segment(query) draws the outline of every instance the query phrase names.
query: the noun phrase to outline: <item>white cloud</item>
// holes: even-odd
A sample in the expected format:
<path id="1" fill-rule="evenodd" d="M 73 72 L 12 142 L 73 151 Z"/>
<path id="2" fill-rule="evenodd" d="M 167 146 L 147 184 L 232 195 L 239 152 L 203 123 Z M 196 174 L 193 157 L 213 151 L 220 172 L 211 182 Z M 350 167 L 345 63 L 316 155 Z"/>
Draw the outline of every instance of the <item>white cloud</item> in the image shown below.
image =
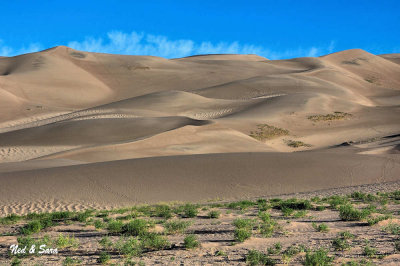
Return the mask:
<path id="1" fill-rule="evenodd" d="M 89 36 L 81 41 L 71 41 L 66 45 L 74 49 L 92 52 L 119 54 L 140 55 L 148 55 L 159 56 L 167 58 L 176 58 L 199 54 L 257 54 L 272 59 L 281 59 L 306 56 L 317 56 L 332 52 L 335 44 L 333 41 L 325 47 L 313 47 L 306 49 L 300 47 L 293 50 L 273 51 L 265 47 L 249 44 L 242 44 L 238 42 L 220 42 L 214 43 L 206 41 L 202 42 L 197 42 L 188 39 L 172 40 L 165 36 L 149 34 L 141 32 L 134 32 L 128 33 L 120 31 L 112 31 L 107 33 L 105 38 Z M 15 49 L 4 45 L 0 41 L 0 55 L 7 56 L 30 52 L 38 51 L 42 45 L 36 44 L 32 44 L 25 48 Z"/>
<path id="2" fill-rule="evenodd" d="M 11 56 L 28 53 L 36 52 L 42 50 L 42 48 L 40 44 L 36 43 L 32 43 L 27 47 L 24 46 L 20 48 L 16 49 L 12 48 L 13 47 L 7 46 L 0 38 L 0 56 Z"/>

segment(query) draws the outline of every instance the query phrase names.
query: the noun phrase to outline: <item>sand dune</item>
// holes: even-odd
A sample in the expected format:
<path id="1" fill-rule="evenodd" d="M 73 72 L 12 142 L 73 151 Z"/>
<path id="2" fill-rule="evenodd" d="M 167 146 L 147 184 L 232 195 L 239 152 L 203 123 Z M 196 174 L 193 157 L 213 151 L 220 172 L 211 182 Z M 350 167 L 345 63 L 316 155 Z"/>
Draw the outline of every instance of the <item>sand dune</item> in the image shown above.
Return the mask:
<path id="1" fill-rule="evenodd" d="M 214 197 L 232 197 L 286 193 L 397 180 L 399 176 L 399 143 L 397 138 L 386 138 L 400 133 L 400 67 L 399 54 L 375 55 L 359 49 L 348 50 L 316 58 L 309 57 L 284 60 L 272 60 L 256 55 L 203 55 L 172 59 L 148 56 L 132 56 L 91 53 L 60 46 L 36 53 L 0 58 L 0 171 L 2 208 L 4 212 L 11 204 L 15 211 L 41 209 L 46 202 L 59 202 L 45 206 L 51 209 L 64 204 L 71 206 L 107 206 L 137 202 L 153 202 L 161 200 L 202 200 Z M 271 125 L 285 133 L 258 132 L 260 125 Z M 255 132 L 268 137 L 256 139 L 249 136 Z M 349 142 L 349 146 L 337 146 Z"/>

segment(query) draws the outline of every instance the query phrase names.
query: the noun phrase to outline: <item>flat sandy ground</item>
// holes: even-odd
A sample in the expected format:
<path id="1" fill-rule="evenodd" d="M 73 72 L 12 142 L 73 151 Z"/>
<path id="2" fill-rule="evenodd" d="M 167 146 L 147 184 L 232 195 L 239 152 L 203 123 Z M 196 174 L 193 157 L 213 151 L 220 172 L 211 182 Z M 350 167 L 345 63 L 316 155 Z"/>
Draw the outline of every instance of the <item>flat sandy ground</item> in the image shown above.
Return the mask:
<path id="1" fill-rule="evenodd" d="M 287 60 L 271 60 L 255 55 L 204 55 L 170 60 L 151 56 L 126 56 L 81 52 L 65 47 L 57 47 L 40 52 L 13 57 L 0 57 L 0 215 L 60 210 L 80 211 L 88 208 L 107 209 L 135 204 L 180 201 L 204 202 L 217 199 L 232 200 L 395 181 L 399 180 L 400 166 L 399 148 L 400 142 L 400 67 L 398 54 L 377 56 L 358 49 L 344 51 L 316 58 L 298 58 Z"/>
<path id="2" fill-rule="evenodd" d="M 267 258 L 278 264 L 303 265 L 309 257 L 322 248 L 336 265 L 353 262 L 349 265 L 398 265 L 400 261 L 400 200 L 400 182 L 385 183 L 319 191 L 308 193 L 289 194 L 265 199 L 257 199 L 235 202 L 210 202 L 199 205 L 186 205 L 186 210 L 181 204 L 143 205 L 105 211 L 94 210 L 86 216 L 78 216 L 85 213 L 59 213 L 49 218 L 51 224 L 37 232 L 23 232 L 35 220 L 45 221 L 49 215 L 0 220 L 0 265 L 18 261 L 24 265 L 97 265 L 101 263 L 124 265 L 139 263 L 143 265 L 240 265 L 257 263 L 250 255 L 255 251 L 263 253 Z M 47 248 L 57 249 L 57 254 L 14 256 L 8 254 L 10 245 L 18 243 L 20 247 L 45 244 Z M 356 221 L 346 221 L 341 214 L 340 206 L 350 204 L 357 210 L 369 210 L 368 215 Z M 144 221 L 147 225 L 137 238 L 137 232 L 112 229 L 111 224 L 117 221 L 125 225 L 139 220 Z M 285 213 L 277 199 L 287 200 L 296 198 L 295 202 L 303 202 L 307 199 L 311 206 L 303 208 L 299 205 Z M 241 240 L 237 235 L 238 219 L 246 219 L 252 223 L 247 229 L 251 234 Z M 193 234 L 198 246 L 190 248 L 184 239 Z M 130 249 L 120 246 L 129 239 L 138 239 L 129 245 Z M 191 206 L 196 212 L 188 218 L 187 206 Z M 158 237 L 158 242 L 145 242 L 151 235 Z M 173 223 L 182 225 L 176 231 L 171 228 Z M 269 219 L 262 219 L 263 215 L 270 215 Z M 268 227 L 271 231 L 262 231 Z M 215 216 L 209 216 L 213 211 Z"/>

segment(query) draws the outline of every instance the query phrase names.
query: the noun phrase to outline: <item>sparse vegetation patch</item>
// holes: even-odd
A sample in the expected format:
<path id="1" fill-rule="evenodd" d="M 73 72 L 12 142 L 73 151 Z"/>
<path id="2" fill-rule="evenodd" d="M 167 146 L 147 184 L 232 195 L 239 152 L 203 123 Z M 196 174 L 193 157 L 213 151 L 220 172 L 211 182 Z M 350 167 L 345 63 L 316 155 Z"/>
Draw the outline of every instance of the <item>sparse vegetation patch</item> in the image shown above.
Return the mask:
<path id="1" fill-rule="evenodd" d="M 249 136 L 250 136 L 260 141 L 263 141 L 281 136 L 289 135 L 289 131 L 285 129 L 280 128 L 266 124 L 259 124 L 256 131 L 251 131 Z"/>

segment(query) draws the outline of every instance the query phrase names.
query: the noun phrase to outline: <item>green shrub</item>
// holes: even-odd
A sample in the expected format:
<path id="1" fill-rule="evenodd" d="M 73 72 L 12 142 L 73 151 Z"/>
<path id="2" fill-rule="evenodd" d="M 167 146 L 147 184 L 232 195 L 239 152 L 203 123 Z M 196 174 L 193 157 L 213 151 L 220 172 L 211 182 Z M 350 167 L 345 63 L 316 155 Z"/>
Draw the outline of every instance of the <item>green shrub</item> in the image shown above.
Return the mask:
<path id="1" fill-rule="evenodd" d="M 380 216 L 374 217 L 370 217 L 367 219 L 368 225 L 370 225 L 371 226 L 376 224 L 380 222 L 381 221 L 386 220 L 391 218 L 391 215 L 382 215 Z"/>
<path id="2" fill-rule="evenodd" d="M 97 262 L 102 264 L 106 264 L 110 261 L 111 257 L 107 252 L 102 252 L 99 257 L 97 261 Z"/>
<path id="3" fill-rule="evenodd" d="M 377 252 L 377 250 L 376 249 L 371 247 L 368 245 L 364 247 L 363 253 L 364 255 L 369 257 L 372 258 L 376 256 Z"/>
<path id="4" fill-rule="evenodd" d="M 187 228 L 187 227 L 191 225 L 191 222 L 186 221 L 174 220 L 170 220 L 172 221 L 165 222 L 164 225 L 165 229 L 167 234 L 171 234 L 184 233 Z"/>
<path id="5" fill-rule="evenodd" d="M 113 245 L 113 244 L 109 237 L 107 236 L 106 236 L 102 238 L 99 242 L 100 245 L 105 249 L 110 249 Z"/>
<path id="6" fill-rule="evenodd" d="M 167 239 L 165 237 L 153 232 L 149 233 L 147 233 L 141 236 L 140 238 L 142 242 L 143 248 L 150 250 L 159 250 L 164 249 L 171 246 L 171 245 Z"/>
<path id="7" fill-rule="evenodd" d="M 342 251 L 350 249 L 351 247 L 350 242 L 349 244 L 348 240 L 354 238 L 354 235 L 351 234 L 347 231 L 343 231 L 345 232 L 340 232 L 336 238 L 334 240 L 333 238 L 332 244 L 333 248 L 337 251 Z"/>
<path id="8" fill-rule="evenodd" d="M 38 220 L 35 220 L 28 223 L 28 224 L 21 228 L 21 233 L 25 235 L 30 235 L 34 233 L 38 233 L 39 231 L 43 229 L 42 223 Z"/>
<path id="9" fill-rule="evenodd" d="M 121 233 L 124 225 L 122 221 L 116 220 L 110 220 L 107 225 L 107 230 L 111 233 Z"/>
<path id="10" fill-rule="evenodd" d="M 187 249 L 193 249 L 199 247 L 200 245 L 199 241 L 197 239 L 196 235 L 192 235 L 194 234 L 190 235 L 189 235 L 184 238 L 184 247 Z"/>
<path id="11" fill-rule="evenodd" d="M 244 201 L 233 202 L 229 203 L 227 207 L 231 209 L 235 209 L 244 210 L 252 206 L 256 205 L 256 203 L 252 201 L 246 200 L 242 200 Z"/>
<path id="12" fill-rule="evenodd" d="M 313 227 L 316 231 L 325 233 L 329 231 L 329 230 L 328 226 L 324 223 L 322 223 L 318 225 L 317 224 L 313 222 L 312 225 Z"/>
<path id="13" fill-rule="evenodd" d="M 133 236 L 139 236 L 144 234 L 147 233 L 149 227 L 149 223 L 145 220 L 141 219 L 135 219 L 131 221 L 123 226 L 122 230 L 125 234 Z"/>
<path id="14" fill-rule="evenodd" d="M 292 208 L 284 207 L 281 209 L 283 216 L 287 217 L 292 215 L 294 212 L 294 210 Z"/>
<path id="15" fill-rule="evenodd" d="M 390 233 L 394 235 L 400 235 L 400 225 L 395 224 L 391 223 L 386 226 L 382 228 L 384 229 L 382 230 L 386 230 L 385 231 Z"/>
<path id="16" fill-rule="evenodd" d="M 362 211 L 355 209 L 352 205 L 348 204 L 340 207 L 339 211 L 340 213 L 339 214 L 340 218 L 344 221 L 360 221 L 366 218 L 370 213 L 370 211 L 368 210 L 362 210 Z"/>
<path id="17" fill-rule="evenodd" d="M 82 260 L 80 259 L 74 259 L 70 257 L 66 257 L 65 260 L 64 260 L 62 265 L 65 266 L 81 265 L 82 264 Z"/>
<path id="18" fill-rule="evenodd" d="M 323 211 L 327 208 L 325 206 L 321 205 L 320 205 L 316 207 L 316 211 Z"/>
<path id="19" fill-rule="evenodd" d="M 115 245 L 115 249 L 120 253 L 126 256 L 131 257 L 133 256 L 136 257 L 140 256 L 143 252 L 143 249 L 142 244 L 137 238 L 133 237 L 129 237 L 127 238 L 121 238 Z"/>
<path id="20" fill-rule="evenodd" d="M 295 210 L 308 210 L 312 208 L 312 206 L 309 200 L 301 200 L 294 198 L 283 201 L 280 201 L 274 204 L 274 208 L 282 210 L 282 209 L 287 208 Z"/>
<path id="21" fill-rule="evenodd" d="M 328 251 L 322 248 L 319 249 L 313 252 L 308 252 L 307 251 L 305 260 L 304 265 L 309 266 L 320 266 L 331 265 L 334 258 L 329 256 L 328 255 Z"/>
<path id="22" fill-rule="evenodd" d="M 171 208 L 167 205 L 158 205 L 156 206 L 155 207 L 155 216 L 157 217 L 161 217 L 166 219 L 170 219 L 172 216 L 172 212 Z"/>
<path id="23" fill-rule="evenodd" d="M 212 210 L 208 213 L 207 217 L 211 219 L 218 219 L 221 213 L 221 212 L 216 210 Z"/>
<path id="24" fill-rule="evenodd" d="M 276 265 L 276 261 L 272 259 L 267 255 L 263 253 L 256 250 L 250 250 L 246 257 L 246 262 L 247 264 L 252 266 L 261 265 Z"/>
<path id="25" fill-rule="evenodd" d="M 239 242 L 243 242 L 248 239 L 252 236 L 252 232 L 251 229 L 245 228 L 236 228 L 234 232 L 234 236 L 235 240 Z"/>
<path id="26" fill-rule="evenodd" d="M 79 246 L 79 242 L 75 237 L 65 236 L 63 234 L 59 234 L 58 238 L 56 239 L 55 243 L 58 248 L 62 248 L 69 247 L 76 248 Z"/>
<path id="27" fill-rule="evenodd" d="M 14 224 L 21 220 L 22 218 L 23 217 L 14 214 L 10 214 L 5 217 L 0 218 L 0 224 L 5 225 Z"/>
<path id="28" fill-rule="evenodd" d="M 68 211 L 64 211 L 60 212 L 54 212 L 50 214 L 50 219 L 53 221 L 63 221 L 69 219 L 73 216 L 73 213 Z"/>
<path id="29" fill-rule="evenodd" d="M 104 224 L 101 220 L 95 220 L 94 223 L 95 228 L 98 229 L 104 228 L 105 225 Z"/>
<path id="30" fill-rule="evenodd" d="M 338 209 L 336 208 L 340 205 L 348 204 L 349 200 L 345 197 L 340 196 L 336 195 L 335 195 L 328 198 L 328 203 L 329 203 L 331 208 L 334 209 Z"/>
<path id="31" fill-rule="evenodd" d="M 279 243 L 275 243 L 273 247 L 270 247 L 266 250 L 268 250 L 268 254 L 273 255 L 279 254 L 281 252 L 282 248 L 282 247 L 281 243 L 277 242 Z"/>
<path id="32" fill-rule="evenodd" d="M 191 204 L 187 204 L 183 206 L 185 207 L 183 209 L 184 215 L 184 217 L 189 218 L 193 218 L 197 216 L 198 212 L 198 206 Z"/>
<path id="33" fill-rule="evenodd" d="M 93 210 L 85 210 L 87 211 L 77 213 L 75 217 L 72 219 L 80 222 L 86 222 L 86 221 L 89 217 L 93 215 Z"/>

